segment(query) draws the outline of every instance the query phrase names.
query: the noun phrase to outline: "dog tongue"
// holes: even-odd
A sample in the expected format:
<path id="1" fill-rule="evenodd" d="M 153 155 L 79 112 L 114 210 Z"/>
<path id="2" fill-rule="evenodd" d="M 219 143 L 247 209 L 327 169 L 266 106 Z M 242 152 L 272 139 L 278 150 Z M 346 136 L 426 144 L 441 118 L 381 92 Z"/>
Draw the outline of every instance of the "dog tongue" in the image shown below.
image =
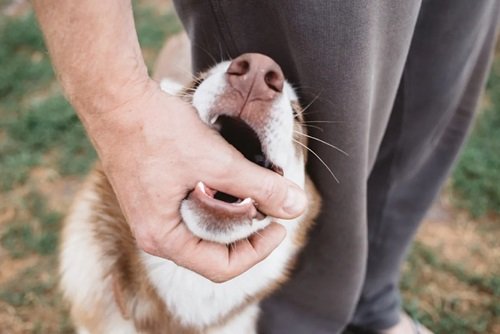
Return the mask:
<path id="1" fill-rule="evenodd" d="M 256 208 L 253 202 L 249 197 L 239 202 L 229 203 L 213 198 L 217 191 L 210 188 L 201 182 L 198 182 L 194 190 L 188 195 L 188 200 L 192 200 L 208 213 L 217 216 L 228 216 L 236 218 L 243 218 L 250 219 L 256 218 L 260 219 L 262 215 Z"/>

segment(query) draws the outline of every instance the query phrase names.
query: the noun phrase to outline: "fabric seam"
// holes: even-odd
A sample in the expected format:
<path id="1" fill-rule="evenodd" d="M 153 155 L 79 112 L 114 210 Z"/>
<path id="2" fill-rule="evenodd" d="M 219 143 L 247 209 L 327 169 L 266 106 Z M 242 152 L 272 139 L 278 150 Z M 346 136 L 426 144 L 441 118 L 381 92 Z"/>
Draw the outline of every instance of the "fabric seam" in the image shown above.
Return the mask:
<path id="1" fill-rule="evenodd" d="M 239 54 L 228 24 L 225 16 L 223 10 L 222 6 L 218 0 L 211 0 L 210 2 L 212 11 L 214 15 L 217 27 L 219 31 L 219 35 L 221 36 L 227 51 L 228 51 L 230 56 L 235 57 Z"/>
<path id="2" fill-rule="evenodd" d="M 404 68 L 400 84 L 402 85 L 400 95 L 401 93 L 401 115 L 398 127 L 397 142 L 393 153 L 391 154 L 390 169 L 387 180 L 389 184 L 395 178 L 396 166 L 401 154 L 402 138 L 402 130 L 405 117 L 406 105 L 408 91 L 407 90 L 407 80 L 409 69 L 408 62 Z M 369 243 L 373 245 L 378 245 L 383 241 L 381 238 L 381 234 L 384 229 L 384 218 L 386 215 L 387 208 L 390 200 L 393 187 L 391 187 L 386 191 L 382 209 L 378 216 L 376 229 L 372 238 L 370 238 Z"/>

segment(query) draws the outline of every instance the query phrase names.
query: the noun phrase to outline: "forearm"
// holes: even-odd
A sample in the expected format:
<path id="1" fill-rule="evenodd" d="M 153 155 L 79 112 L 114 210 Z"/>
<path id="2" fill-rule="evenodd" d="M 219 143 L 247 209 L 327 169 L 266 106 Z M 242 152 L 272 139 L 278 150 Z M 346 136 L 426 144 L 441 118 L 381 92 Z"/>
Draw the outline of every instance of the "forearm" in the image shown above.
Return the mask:
<path id="1" fill-rule="evenodd" d="M 138 41 L 134 23 L 130 0 L 84 0 L 80 1 L 34 0 L 35 10 L 60 82 L 69 100 L 74 107 L 88 130 L 95 118 L 96 114 L 115 109 L 138 95 L 143 93 L 149 82 L 146 68 Z"/>

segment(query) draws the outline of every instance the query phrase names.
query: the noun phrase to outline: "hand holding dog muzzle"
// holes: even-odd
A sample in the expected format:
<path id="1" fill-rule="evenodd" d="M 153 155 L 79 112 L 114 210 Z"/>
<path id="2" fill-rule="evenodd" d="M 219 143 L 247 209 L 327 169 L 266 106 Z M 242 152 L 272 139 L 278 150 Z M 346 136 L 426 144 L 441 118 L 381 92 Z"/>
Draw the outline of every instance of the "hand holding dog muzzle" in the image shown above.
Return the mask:
<path id="1" fill-rule="evenodd" d="M 306 200 L 301 189 L 281 176 L 248 161 L 216 132 L 200 121 L 193 107 L 178 98 L 162 93 L 152 81 L 147 93 L 108 113 L 102 114 L 99 121 L 90 128 L 106 173 L 112 185 L 127 220 L 140 247 L 148 253 L 169 259 L 214 281 L 221 282 L 239 275 L 266 257 L 283 239 L 286 232 L 281 225 L 274 223 L 249 238 L 228 246 L 203 240 L 193 235 L 182 221 L 178 208 L 188 192 L 201 180 L 220 190 L 242 198 L 250 197 L 257 203 L 260 211 L 277 218 L 292 218 L 301 214 L 305 208 Z"/>

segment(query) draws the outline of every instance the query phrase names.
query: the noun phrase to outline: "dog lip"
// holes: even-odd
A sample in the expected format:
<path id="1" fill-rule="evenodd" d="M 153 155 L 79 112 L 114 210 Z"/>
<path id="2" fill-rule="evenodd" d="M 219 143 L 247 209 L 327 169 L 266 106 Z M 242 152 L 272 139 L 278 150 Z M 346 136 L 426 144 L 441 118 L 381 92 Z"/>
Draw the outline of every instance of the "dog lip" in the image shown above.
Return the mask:
<path id="1" fill-rule="evenodd" d="M 282 168 L 279 166 L 278 166 L 271 162 L 271 163 L 270 167 L 268 167 L 270 170 L 280 175 L 280 176 L 284 176 L 284 172 Z"/>
<path id="2" fill-rule="evenodd" d="M 217 216 L 224 216 L 234 218 L 247 219 L 251 220 L 260 216 L 253 202 L 249 197 L 240 202 L 236 203 L 228 203 L 214 198 L 213 195 L 216 191 L 203 184 L 203 182 L 199 182 L 194 189 L 188 196 L 188 200 L 192 200 L 208 213 L 211 213 Z"/>

